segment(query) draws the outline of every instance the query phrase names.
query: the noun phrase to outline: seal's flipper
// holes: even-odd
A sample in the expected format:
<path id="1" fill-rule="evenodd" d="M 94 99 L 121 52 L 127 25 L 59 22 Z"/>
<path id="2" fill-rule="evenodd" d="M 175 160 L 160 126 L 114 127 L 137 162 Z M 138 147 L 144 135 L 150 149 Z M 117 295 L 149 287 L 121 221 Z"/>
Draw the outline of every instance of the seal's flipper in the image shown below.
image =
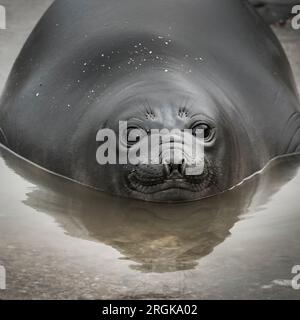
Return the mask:
<path id="1" fill-rule="evenodd" d="M 292 15 L 292 9 L 294 5 L 299 4 L 299 1 L 291 0 L 249 0 L 250 3 L 257 9 L 260 14 L 265 20 L 266 22 L 270 24 L 279 23 L 285 23 Z"/>

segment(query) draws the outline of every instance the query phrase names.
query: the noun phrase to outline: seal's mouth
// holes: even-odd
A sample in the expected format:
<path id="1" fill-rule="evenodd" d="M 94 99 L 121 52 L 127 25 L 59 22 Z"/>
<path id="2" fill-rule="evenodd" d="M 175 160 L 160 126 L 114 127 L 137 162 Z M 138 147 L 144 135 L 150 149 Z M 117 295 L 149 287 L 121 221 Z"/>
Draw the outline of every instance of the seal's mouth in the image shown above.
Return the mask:
<path id="1" fill-rule="evenodd" d="M 142 167 L 138 167 L 130 172 L 127 178 L 129 188 L 134 191 L 141 193 L 148 194 L 153 194 L 172 189 L 183 190 L 202 195 L 208 194 L 209 190 L 213 189 L 217 189 L 216 178 L 215 173 L 211 166 L 206 166 L 206 168 L 201 175 L 197 175 L 189 176 L 183 175 L 178 172 L 174 175 L 165 175 L 164 173 L 163 166 L 157 165 L 157 167 L 152 166 L 151 168 L 146 170 Z"/>

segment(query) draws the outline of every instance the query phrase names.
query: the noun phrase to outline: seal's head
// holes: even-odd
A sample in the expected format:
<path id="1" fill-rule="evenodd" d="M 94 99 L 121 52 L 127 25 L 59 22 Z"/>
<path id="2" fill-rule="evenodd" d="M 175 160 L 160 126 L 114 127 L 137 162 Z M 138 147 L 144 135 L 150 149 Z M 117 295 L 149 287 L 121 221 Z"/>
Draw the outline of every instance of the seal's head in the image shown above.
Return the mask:
<path id="1" fill-rule="evenodd" d="M 249 170 L 247 159 L 242 160 L 241 149 L 247 145 L 247 136 L 240 125 L 237 132 L 232 122 L 232 116 L 238 121 L 228 99 L 214 86 L 207 86 L 208 82 L 192 81 L 175 72 L 168 70 L 152 70 L 127 81 L 122 80 L 119 84 L 102 99 L 101 103 L 106 105 L 102 118 L 106 119 L 97 128 L 103 130 L 109 129 L 116 133 L 116 139 L 108 140 L 98 134 L 98 152 L 103 152 L 106 158 L 103 162 L 98 161 L 97 168 L 90 175 L 90 185 L 95 185 L 97 179 L 102 182 L 106 178 L 110 187 L 108 191 L 124 196 L 150 201 L 159 201 L 166 202 L 194 200 L 214 195 L 231 187 L 245 175 L 245 169 Z M 117 150 L 117 157 L 105 154 L 104 150 L 112 146 Z M 199 141 L 203 152 L 194 152 L 195 145 L 185 141 Z M 116 160 L 118 164 L 105 164 L 106 161 Z M 193 139 L 199 131 L 201 136 L 200 141 L 198 136 Z M 151 153 L 156 145 L 158 152 Z M 130 155 L 134 157 L 135 161 L 129 160 Z M 159 138 L 155 141 L 155 132 Z M 95 151 L 91 149 L 90 157 Z M 164 148 L 166 141 L 168 145 Z"/>

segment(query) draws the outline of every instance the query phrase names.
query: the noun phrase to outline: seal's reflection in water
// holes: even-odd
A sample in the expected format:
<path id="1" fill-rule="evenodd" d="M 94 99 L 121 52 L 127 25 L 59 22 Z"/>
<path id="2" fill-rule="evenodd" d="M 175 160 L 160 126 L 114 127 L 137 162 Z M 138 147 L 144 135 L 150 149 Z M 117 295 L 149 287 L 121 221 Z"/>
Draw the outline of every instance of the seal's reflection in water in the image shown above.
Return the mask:
<path id="1" fill-rule="evenodd" d="M 102 242 L 116 249 L 122 254 L 123 258 L 134 262 L 130 268 L 143 272 L 156 272 L 160 273 L 194 269 L 200 259 L 210 253 L 230 235 L 230 231 L 234 225 L 247 211 L 249 207 L 255 205 L 257 211 L 270 200 L 271 196 L 295 176 L 299 165 L 300 156 L 286 157 L 273 161 L 262 174 L 258 174 L 234 189 L 218 196 L 195 202 L 169 205 L 154 203 L 148 203 L 109 196 L 87 188 L 48 173 L 28 163 L 5 150 L 1 151 L 7 165 L 24 178 L 35 184 L 37 188 L 27 193 L 27 198 L 23 203 L 37 210 L 50 215 L 59 223 L 70 236 Z"/>

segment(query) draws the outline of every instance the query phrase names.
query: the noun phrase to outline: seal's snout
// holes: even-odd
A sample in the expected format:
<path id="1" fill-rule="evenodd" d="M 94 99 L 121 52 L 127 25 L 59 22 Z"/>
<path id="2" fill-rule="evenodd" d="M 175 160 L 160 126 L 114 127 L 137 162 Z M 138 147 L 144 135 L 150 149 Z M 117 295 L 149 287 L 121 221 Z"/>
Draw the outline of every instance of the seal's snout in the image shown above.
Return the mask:
<path id="1" fill-rule="evenodd" d="M 157 193 L 168 190 L 177 190 L 182 189 L 194 192 L 198 192 L 204 189 L 204 185 L 209 184 L 209 180 L 203 170 L 204 165 L 200 166 L 196 164 L 189 163 L 187 158 L 183 156 L 180 158 L 174 155 L 166 158 L 162 156 L 159 164 L 139 164 L 129 173 L 128 180 L 129 184 L 132 189 L 143 193 L 150 194 Z"/>
<path id="2" fill-rule="evenodd" d="M 161 158 L 160 160 L 164 167 L 165 178 L 170 180 L 175 179 L 186 179 L 193 175 L 198 176 L 202 175 L 204 168 L 204 154 L 201 148 L 195 153 L 195 145 L 187 145 L 183 146 L 183 141 L 179 141 L 179 143 L 170 144 L 171 148 L 167 148 L 160 154 Z"/>
<path id="3" fill-rule="evenodd" d="M 185 163 L 184 160 L 182 164 L 174 164 L 172 163 L 168 164 L 164 164 L 164 168 L 165 178 L 168 179 L 181 179 L 184 177 L 185 173 Z"/>
<path id="4" fill-rule="evenodd" d="M 189 165 L 185 159 L 182 159 L 182 162 L 179 164 L 175 162 L 167 163 L 166 162 L 163 166 L 165 178 L 166 180 L 187 179 L 192 176 L 201 176 L 204 170 L 204 164 L 193 165 Z"/>

